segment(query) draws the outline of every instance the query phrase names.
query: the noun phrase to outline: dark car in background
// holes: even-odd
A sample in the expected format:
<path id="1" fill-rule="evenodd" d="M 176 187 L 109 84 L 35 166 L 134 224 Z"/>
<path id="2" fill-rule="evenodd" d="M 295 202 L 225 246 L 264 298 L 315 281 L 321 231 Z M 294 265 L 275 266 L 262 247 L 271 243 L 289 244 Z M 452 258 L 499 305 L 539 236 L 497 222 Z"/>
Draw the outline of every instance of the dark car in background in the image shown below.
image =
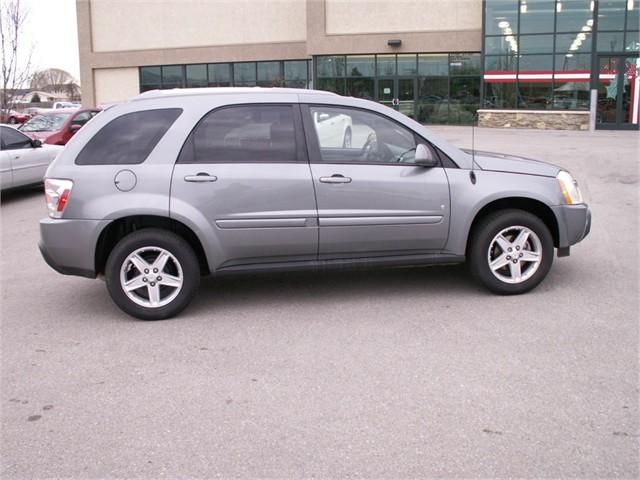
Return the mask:
<path id="1" fill-rule="evenodd" d="M 46 144 L 65 145 L 77 131 L 100 111 L 99 109 L 58 109 L 46 112 L 35 116 L 19 127 L 23 133 Z"/>

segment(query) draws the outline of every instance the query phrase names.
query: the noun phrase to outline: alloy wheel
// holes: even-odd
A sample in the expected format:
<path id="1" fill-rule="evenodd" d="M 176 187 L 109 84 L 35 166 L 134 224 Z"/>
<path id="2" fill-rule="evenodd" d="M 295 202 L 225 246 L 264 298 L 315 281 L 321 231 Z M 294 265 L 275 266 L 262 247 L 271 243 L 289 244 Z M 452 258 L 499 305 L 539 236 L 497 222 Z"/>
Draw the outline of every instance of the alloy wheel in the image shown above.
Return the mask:
<path id="1" fill-rule="evenodd" d="M 511 226 L 504 229 L 496 235 L 490 243 L 487 256 L 490 269 L 494 276 L 503 282 L 514 284 L 522 283 L 533 276 L 540 266 L 542 259 L 542 243 L 535 231 L 523 226 Z"/>

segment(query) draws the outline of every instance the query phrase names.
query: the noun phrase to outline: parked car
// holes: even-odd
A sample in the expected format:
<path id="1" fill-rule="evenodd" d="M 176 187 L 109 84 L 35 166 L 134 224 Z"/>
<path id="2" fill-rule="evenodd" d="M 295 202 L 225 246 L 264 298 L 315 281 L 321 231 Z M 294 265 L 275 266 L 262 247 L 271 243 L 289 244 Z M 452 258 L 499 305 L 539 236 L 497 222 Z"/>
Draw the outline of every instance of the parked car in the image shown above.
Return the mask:
<path id="1" fill-rule="evenodd" d="M 103 273 L 110 296 L 123 311 L 142 319 L 163 319 L 178 314 L 194 297 L 202 276 L 295 269 L 362 266 L 388 266 L 467 262 L 474 277 L 496 294 L 520 294 L 535 288 L 550 271 L 556 247 L 559 256 L 569 255 L 570 246 L 582 240 L 590 231 L 591 215 L 572 174 L 555 165 L 499 154 L 469 154 L 447 143 L 417 122 L 379 103 L 322 92 L 288 89 L 222 88 L 148 92 L 107 110 L 83 128 L 50 167 L 46 175 L 45 188 L 49 217 L 41 220 L 40 250 L 48 264 L 61 273 L 94 278 Z M 320 125 L 325 116 L 347 116 L 354 132 L 350 145 L 336 146 Z"/>
<path id="2" fill-rule="evenodd" d="M 352 140 L 352 124 L 351 117 L 347 115 L 337 113 L 315 112 L 313 117 L 318 135 L 321 143 L 327 147 L 335 147 L 350 148 Z"/>
<path id="3" fill-rule="evenodd" d="M 53 110 L 37 115 L 19 127 L 20 130 L 32 138 L 40 140 L 44 143 L 59 145 L 65 145 L 77 131 L 101 110 L 95 109 L 86 109 L 82 110 L 68 109 Z"/>
<path id="4" fill-rule="evenodd" d="M 16 124 L 20 124 L 26 122 L 31 118 L 28 113 L 24 113 L 18 112 L 14 110 L 0 110 L 0 123 Z"/>
<path id="5" fill-rule="evenodd" d="M 77 109 L 81 108 L 81 105 L 77 103 L 65 101 L 60 101 L 58 102 L 54 102 L 52 106 L 52 109 L 60 109 L 65 108 L 63 109 L 72 108 Z"/>
<path id="6" fill-rule="evenodd" d="M 59 154 L 63 147 L 51 145 L 42 145 L 39 140 L 34 140 L 13 128 L 6 126 L 0 126 L 0 190 L 4 191 L 10 189 L 42 183 L 46 170 L 55 157 Z"/>

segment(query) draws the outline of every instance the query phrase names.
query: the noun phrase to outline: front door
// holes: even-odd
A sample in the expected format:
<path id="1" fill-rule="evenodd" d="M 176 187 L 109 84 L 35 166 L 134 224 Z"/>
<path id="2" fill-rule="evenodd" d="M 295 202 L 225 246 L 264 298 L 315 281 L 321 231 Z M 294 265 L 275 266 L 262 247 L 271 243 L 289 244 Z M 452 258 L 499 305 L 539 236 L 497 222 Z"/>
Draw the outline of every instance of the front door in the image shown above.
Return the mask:
<path id="1" fill-rule="evenodd" d="M 171 216 L 177 218 L 181 215 L 200 220 L 200 231 L 207 239 L 213 253 L 210 263 L 216 269 L 248 264 L 290 261 L 314 261 L 317 257 L 318 235 L 315 196 L 305 149 L 298 105 L 282 104 L 256 104 L 224 107 L 211 111 L 201 120 L 185 142 L 173 172 L 171 191 Z"/>
<path id="2" fill-rule="evenodd" d="M 408 77 L 399 77 L 397 78 L 382 78 L 378 80 L 377 97 L 378 101 L 383 104 L 395 109 L 403 113 L 411 118 L 415 118 L 415 113 L 416 79 Z"/>
<path id="3" fill-rule="evenodd" d="M 640 114 L 640 62 L 638 56 L 599 56 L 598 96 L 596 124 L 599 129 L 638 129 Z"/>
<path id="4" fill-rule="evenodd" d="M 413 164 L 417 143 L 427 143 L 410 130 L 385 116 L 377 113 L 344 107 L 320 106 L 303 107 L 303 113 L 317 203 L 319 228 L 319 259 L 347 258 L 434 253 L 443 248 L 447 240 L 450 209 L 448 182 L 443 167 L 427 168 Z M 326 134 L 321 118 L 332 119 L 346 130 L 352 132 L 348 146 L 331 140 L 335 136 Z"/>

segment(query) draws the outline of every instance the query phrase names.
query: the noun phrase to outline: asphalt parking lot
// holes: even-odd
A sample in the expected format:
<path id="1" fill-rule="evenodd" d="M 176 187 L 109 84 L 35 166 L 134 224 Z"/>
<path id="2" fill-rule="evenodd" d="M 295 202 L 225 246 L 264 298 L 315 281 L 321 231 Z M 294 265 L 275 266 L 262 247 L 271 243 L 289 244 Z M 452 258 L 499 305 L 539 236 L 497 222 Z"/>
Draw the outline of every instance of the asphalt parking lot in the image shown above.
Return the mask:
<path id="1" fill-rule="evenodd" d="M 476 148 L 530 156 L 565 166 L 578 177 L 594 217 L 591 235 L 566 258 L 557 259 L 547 280 L 530 295 L 498 298 L 477 287 L 461 266 L 310 274 L 284 274 L 227 279 L 206 278 L 193 305 L 175 320 L 145 323 L 125 316 L 111 302 L 103 282 L 59 275 L 46 265 L 37 251 L 38 221 L 46 212 L 40 189 L 5 195 L 1 205 L 1 477 L 5 479 L 64 478 L 153 478 L 270 477 L 293 478 L 524 477 L 637 478 L 639 474 L 638 183 L 638 134 L 629 132 L 556 132 L 476 129 Z M 433 129 L 460 146 L 471 146 L 470 128 L 440 127 Z"/>

